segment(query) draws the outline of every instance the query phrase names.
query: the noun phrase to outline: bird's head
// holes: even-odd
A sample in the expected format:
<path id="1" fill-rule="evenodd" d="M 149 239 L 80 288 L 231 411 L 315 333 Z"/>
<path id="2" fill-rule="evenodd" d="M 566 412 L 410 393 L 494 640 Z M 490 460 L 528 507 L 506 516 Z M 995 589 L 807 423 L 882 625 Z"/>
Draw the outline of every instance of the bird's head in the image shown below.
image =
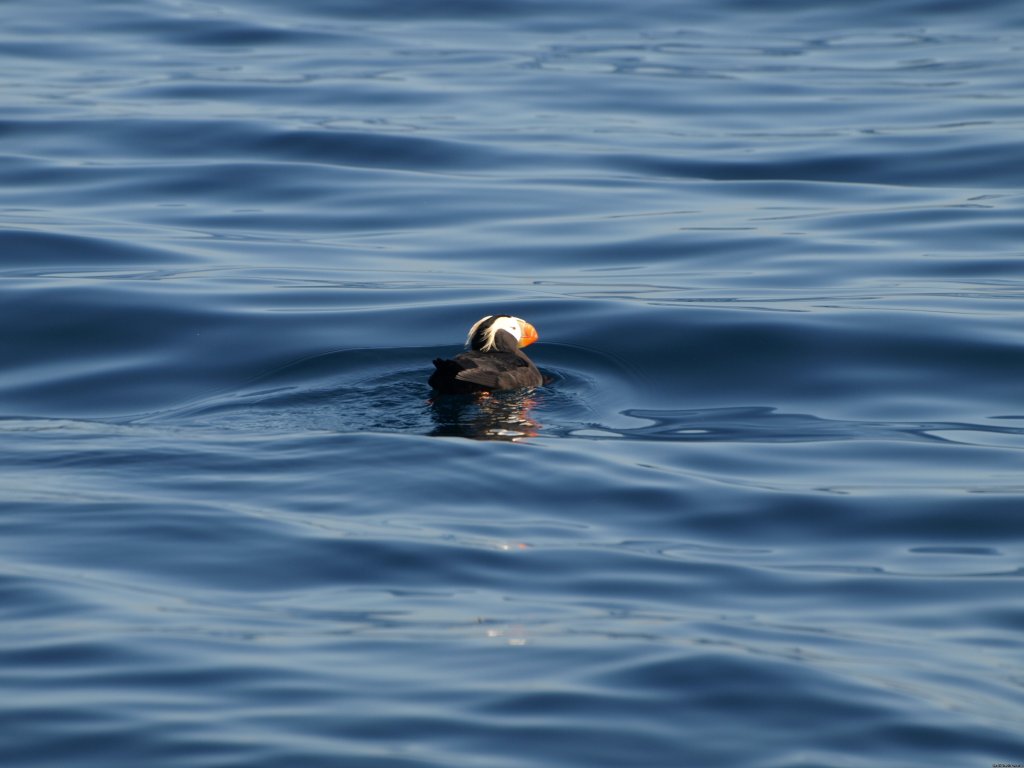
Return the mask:
<path id="1" fill-rule="evenodd" d="M 512 336 L 519 348 L 523 348 L 534 342 L 539 338 L 535 329 L 531 324 L 520 318 L 508 315 L 490 315 L 484 317 L 472 326 L 468 334 L 466 343 L 468 347 L 475 351 L 487 352 L 499 348 L 497 335 L 501 330 Z"/>

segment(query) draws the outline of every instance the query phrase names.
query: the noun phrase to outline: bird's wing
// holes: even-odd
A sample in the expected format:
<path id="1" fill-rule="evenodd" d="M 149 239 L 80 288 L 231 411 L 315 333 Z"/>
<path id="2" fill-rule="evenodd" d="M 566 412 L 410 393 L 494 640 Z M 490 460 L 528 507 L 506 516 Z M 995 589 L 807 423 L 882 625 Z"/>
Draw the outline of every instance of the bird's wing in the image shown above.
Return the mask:
<path id="1" fill-rule="evenodd" d="M 479 368 L 475 368 L 467 370 L 462 370 L 454 377 L 458 380 L 493 388 L 499 386 L 500 374 L 494 371 L 490 371 Z"/>

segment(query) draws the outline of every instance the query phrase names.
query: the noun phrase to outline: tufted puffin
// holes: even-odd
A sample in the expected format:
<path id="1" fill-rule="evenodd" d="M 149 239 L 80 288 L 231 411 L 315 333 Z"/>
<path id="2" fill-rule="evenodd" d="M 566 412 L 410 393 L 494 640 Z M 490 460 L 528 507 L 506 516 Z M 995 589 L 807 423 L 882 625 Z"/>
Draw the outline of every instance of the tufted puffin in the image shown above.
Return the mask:
<path id="1" fill-rule="evenodd" d="M 466 394 L 540 386 L 543 382 L 542 374 L 521 349 L 538 340 L 537 332 L 531 324 L 519 318 L 508 315 L 489 315 L 476 322 L 469 331 L 466 342 L 469 351 L 460 354 L 451 359 L 438 358 L 433 361 L 436 370 L 431 375 L 428 383 L 436 391 L 447 394 Z"/>

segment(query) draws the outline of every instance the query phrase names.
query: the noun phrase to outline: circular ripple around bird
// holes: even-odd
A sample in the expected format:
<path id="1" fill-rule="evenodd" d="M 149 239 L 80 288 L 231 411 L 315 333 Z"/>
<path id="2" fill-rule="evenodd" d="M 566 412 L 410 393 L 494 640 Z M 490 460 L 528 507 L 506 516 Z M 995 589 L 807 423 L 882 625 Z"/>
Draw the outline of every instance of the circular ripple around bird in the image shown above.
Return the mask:
<path id="1" fill-rule="evenodd" d="M 577 429 L 612 419 L 636 382 L 636 376 L 614 360 L 598 352 L 568 345 L 548 344 L 558 352 L 559 367 L 541 366 L 547 384 L 537 390 L 495 393 L 488 397 L 436 397 L 426 383 L 431 358 L 451 352 L 447 349 L 430 348 L 346 349 L 302 359 L 259 375 L 239 386 L 136 421 L 172 421 L 180 426 L 259 433 L 316 430 L 339 432 L 380 432 L 456 436 L 484 439 L 510 439 L 539 436 L 568 436 Z"/>

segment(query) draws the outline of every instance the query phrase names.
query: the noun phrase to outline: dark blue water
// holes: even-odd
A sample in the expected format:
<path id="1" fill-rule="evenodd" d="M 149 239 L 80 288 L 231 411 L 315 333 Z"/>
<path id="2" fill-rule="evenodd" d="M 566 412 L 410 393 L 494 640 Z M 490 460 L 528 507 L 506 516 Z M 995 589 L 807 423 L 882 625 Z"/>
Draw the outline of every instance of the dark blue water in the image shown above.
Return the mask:
<path id="1" fill-rule="evenodd" d="M 527 2 L 13 2 L 0 6 L 0 765 L 24 768 L 376 766 L 382 768 L 802 767 L 965 766 L 1024 763 L 1024 600 L 1024 9 L 1018 2 Z M 530 354 L 552 381 L 545 388 L 475 400 L 431 400 L 430 359 L 455 352 L 474 320 L 497 311 L 526 317 L 542 336 Z"/>

